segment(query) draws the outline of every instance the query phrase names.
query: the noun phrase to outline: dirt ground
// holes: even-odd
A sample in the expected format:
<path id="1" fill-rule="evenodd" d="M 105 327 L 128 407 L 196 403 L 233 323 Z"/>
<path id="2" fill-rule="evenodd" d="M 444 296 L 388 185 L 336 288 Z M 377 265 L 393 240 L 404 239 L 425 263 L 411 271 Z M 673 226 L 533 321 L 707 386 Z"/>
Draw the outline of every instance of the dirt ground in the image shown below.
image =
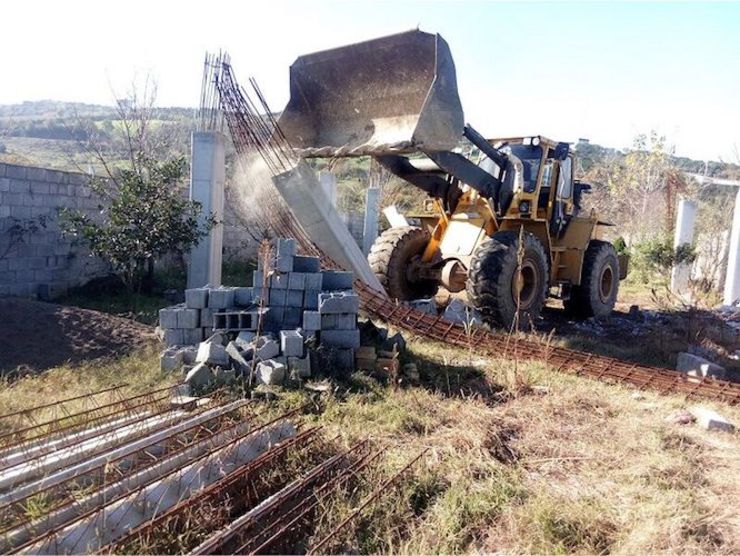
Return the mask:
<path id="1" fill-rule="evenodd" d="M 155 342 L 155 336 L 152 328 L 130 320 L 95 311 L 24 299 L 7 298 L 0 301 L 0 375 L 15 372 L 37 372 L 68 363 L 75 364 L 96 359 L 121 356 L 141 349 Z"/>

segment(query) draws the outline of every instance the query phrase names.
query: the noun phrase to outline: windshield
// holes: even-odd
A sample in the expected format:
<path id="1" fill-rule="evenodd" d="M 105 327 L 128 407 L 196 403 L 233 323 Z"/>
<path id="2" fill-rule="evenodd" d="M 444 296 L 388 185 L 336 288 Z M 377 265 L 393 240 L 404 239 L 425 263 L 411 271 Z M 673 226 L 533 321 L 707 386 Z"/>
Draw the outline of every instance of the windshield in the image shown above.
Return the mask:
<path id="1" fill-rule="evenodd" d="M 532 192 L 536 189 L 537 177 L 542 155 L 542 150 L 540 146 L 524 145 L 518 143 L 513 145 L 508 145 L 501 150 L 512 154 L 521 160 L 522 164 L 522 175 L 524 187 L 524 191 L 528 192 Z"/>

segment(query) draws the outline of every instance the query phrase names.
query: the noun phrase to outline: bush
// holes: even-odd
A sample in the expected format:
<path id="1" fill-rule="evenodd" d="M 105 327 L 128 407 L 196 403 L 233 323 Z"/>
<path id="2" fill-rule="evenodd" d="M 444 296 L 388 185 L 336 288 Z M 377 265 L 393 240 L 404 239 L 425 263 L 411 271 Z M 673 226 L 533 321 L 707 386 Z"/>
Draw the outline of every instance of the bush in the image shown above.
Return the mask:
<path id="1" fill-rule="evenodd" d="M 651 275 L 655 273 L 665 274 L 671 270 L 674 265 L 683 263 L 692 264 L 696 258 L 694 245 L 683 244 L 674 250 L 670 238 L 664 237 L 656 237 L 640 243 L 635 246 L 634 267 L 638 275 L 643 282 L 647 282 Z"/>

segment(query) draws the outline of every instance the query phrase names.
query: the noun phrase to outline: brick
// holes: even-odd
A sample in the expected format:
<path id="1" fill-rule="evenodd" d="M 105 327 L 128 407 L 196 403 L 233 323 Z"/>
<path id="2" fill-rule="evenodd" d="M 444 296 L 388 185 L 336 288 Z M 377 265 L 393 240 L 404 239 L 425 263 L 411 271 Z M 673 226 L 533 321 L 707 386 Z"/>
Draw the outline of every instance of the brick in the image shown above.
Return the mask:
<path id="1" fill-rule="evenodd" d="M 48 181 L 47 170 L 40 168 L 35 168 L 29 167 L 26 171 L 26 175 L 27 179 L 31 180 Z"/>
<path id="2" fill-rule="evenodd" d="M 300 272 L 292 272 L 288 274 L 288 289 L 293 290 L 301 290 L 301 294 L 306 287 L 305 282 L 305 274 Z"/>
<path id="3" fill-rule="evenodd" d="M 5 205 L 0 205 L 0 218 L 6 218 L 10 216 L 11 210 L 10 212 L 10 207 Z"/>
<path id="4" fill-rule="evenodd" d="M 317 311 L 310 311 L 308 310 L 303 312 L 303 319 L 302 326 L 304 330 L 309 332 L 313 332 L 321 330 L 322 320 L 321 314 Z"/>
<path id="5" fill-rule="evenodd" d="M 9 192 L 9 188 L 10 180 L 9 178 L 0 178 L 0 192 Z"/>
<path id="6" fill-rule="evenodd" d="M 297 244 L 295 239 L 291 238 L 284 239 L 278 239 L 277 244 L 277 257 L 288 257 L 292 258 L 295 256 Z"/>
<path id="7" fill-rule="evenodd" d="M 343 292 L 339 293 L 328 293 L 324 292 L 319 295 L 319 310 L 322 314 L 355 313 L 359 312 L 359 299 L 356 294 Z"/>
<path id="8" fill-rule="evenodd" d="M 354 330 L 322 330 L 320 334 L 320 343 L 325 346 L 341 348 L 358 348 L 360 345 L 360 331 L 356 329 Z"/>
<path id="9" fill-rule="evenodd" d="M 305 290 L 321 291 L 323 286 L 323 275 L 319 272 L 314 273 L 304 273 L 304 278 L 305 283 L 304 286 Z"/>
<path id="10" fill-rule="evenodd" d="M 200 313 L 198 309 L 186 308 L 182 308 L 177 311 L 177 328 L 184 329 L 191 329 L 200 328 Z"/>
<path id="11" fill-rule="evenodd" d="M 247 307 L 253 303 L 253 287 L 239 287 L 234 289 L 235 295 L 235 304 L 238 306 Z"/>
<path id="12" fill-rule="evenodd" d="M 201 363 L 206 363 L 210 365 L 216 365 L 227 366 L 229 363 L 229 358 L 228 354 L 223 346 L 213 341 L 206 341 L 200 343 L 196 357 L 196 362 Z"/>
<path id="13" fill-rule="evenodd" d="M 185 289 L 185 300 L 187 308 L 196 309 L 208 308 L 208 302 L 209 290 L 206 288 Z"/>
<path id="14" fill-rule="evenodd" d="M 296 330 L 280 330 L 280 342 L 282 354 L 287 357 L 303 357 L 304 340 L 300 333 Z"/>
<path id="15" fill-rule="evenodd" d="M 17 194 L 26 195 L 30 194 L 30 182 L 25 180 L 21 180 L 13 179 L 15 180 L 10 180 L 8 192 L 12 194 Z"/>
<path id="16" fill-rule="evenodd" d="M 295 290 L 291 289 L 286 291 L 286 299 L 285 303 L 286 307 L 291 307 L 302 308 L 303 306 L 304 293 L 303 290 Z"/>
<path id="17" fill-rule="evenodd" d="M 181 307 L 179 306 L 174 306 L 172 307 L 164 308 L 159 310 L 159 323 L 161 328 L 168 329 L 172 329 L 177 328 L 177 314 Z"/>
<path id="18" fill-rule="evenodd" d="M 298 272 L 311 273 L 320 273 L 320 260 L 318 257 L 300 256 L 296 255 L 293 259 L 293 267 L 294 271 Z"/>
<path id="19" fill-rule="evenodd" d="M 10 165 L 6 165 L 6 176 L 10 178 L 14 178 L 25 179 L 26 177 L 26 167 L 22 166 Z"/>
<path id="20" fill-rule="evenodd" d="M 10 216 L 16 218 L 31 218 L 31 212 L 30 207 L 24 206 L 10 206 Z"/>
<path id="21" fill-rule="evenodd" d="M 208 307 L 215 309 L 225 309 L 234 305 L 234 290 L 231 288 L 214 288 L 209 290 L 208 299 Z"/>
<path id="22" fill-rule="evenodd" d="M 311 375 L 311 364 L 310 357 L 287 357 L 287 366 L 289 374 L 292 379 L 295 375 L 300 378 L 309 378 Z"/>
<path id="23" fill-rule="evenodd" d="M 39 181 L 32 181 L 30 184 L 30 191 L 35 195 L 50 195 L 50 186 L 48 183 Z"/>
<path id="24" fill-rule="evenodd" d="M 269 296 L 269 306 L 283 307 L 286 305 L 287 295 L 287 290 L 283 289 L 270 289 Z"/>
<path id="25" fill-rule="evenodd" d="M 322 271 L 323 278 L 322 279 L 322 289 L 326 291 L 345 290 L 352 289 L 353 279 L 353 273 L 345 271 L 335 271 Z"/>
<path id="26" fill-rule="evenodd" d="M 317 310 L 319 307 L 319 297 L 322 292 L 315 290 L 306 290 L 304 294 L 304 299 L 303 308 L 311 310 Z"/>

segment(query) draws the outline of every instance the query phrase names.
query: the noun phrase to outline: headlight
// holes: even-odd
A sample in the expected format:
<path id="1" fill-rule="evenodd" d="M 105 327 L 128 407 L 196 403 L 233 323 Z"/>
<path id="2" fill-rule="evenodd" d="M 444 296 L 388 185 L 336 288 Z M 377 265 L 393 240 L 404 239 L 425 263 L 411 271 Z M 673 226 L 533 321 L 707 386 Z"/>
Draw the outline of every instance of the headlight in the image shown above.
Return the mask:
<path id="1" fill-rule="evenodd" d="M 530 205 L 529 201 L 521 201 L 519 205 L 519 212 L 522 214 L 531 212 L 530 211 Z"/>

